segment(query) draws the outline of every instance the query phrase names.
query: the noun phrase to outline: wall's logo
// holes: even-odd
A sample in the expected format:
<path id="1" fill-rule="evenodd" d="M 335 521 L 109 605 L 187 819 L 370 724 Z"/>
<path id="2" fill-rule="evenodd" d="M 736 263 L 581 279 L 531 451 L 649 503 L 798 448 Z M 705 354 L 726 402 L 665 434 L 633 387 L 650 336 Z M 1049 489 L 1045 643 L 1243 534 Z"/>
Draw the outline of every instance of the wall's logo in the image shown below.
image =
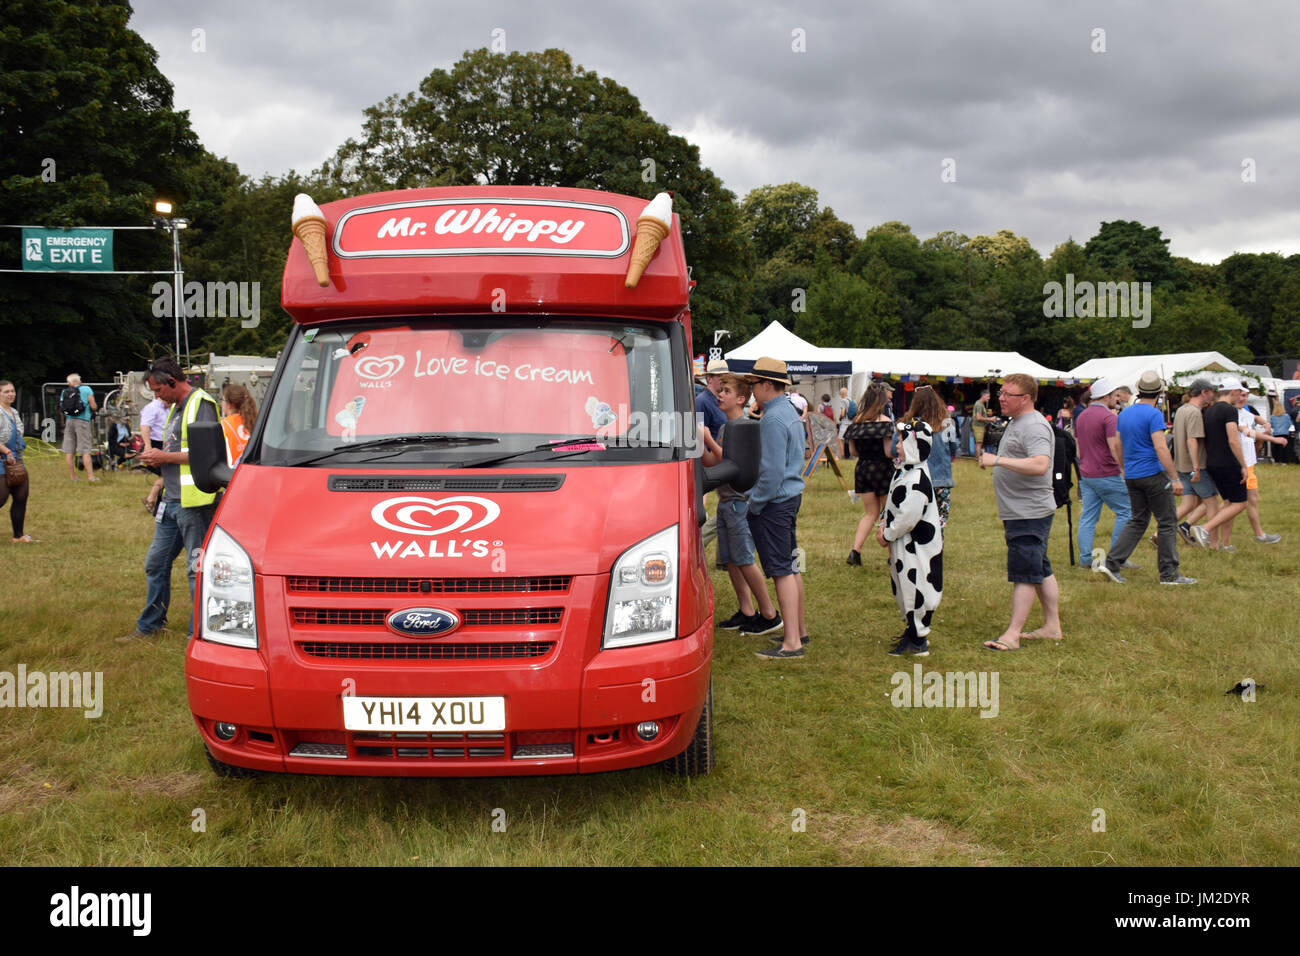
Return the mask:
<path id="1" fill-rule="evenodd" d="M 361 358 L 355 363 L 354 370 L 359 377 L 375 381 L 391 378 L 399 372 L 404 366 L 406 359 L 401 355 L 380 356 L 369 356 Z"/>
<path id="2" fill-rule="evenodd" d="M 476 496 L 460 496 L 438 499 L 413 496 L 384 499 L 374 506 L 371 513 L 372 520 L 382 527 L 403 533 L 429 536 L 458 531 L 472 531 L 491 523 L 499 516 L 500 508 L 494 501 Z"/>
<path id="3" fill-rule="evenodd" d="M 434 608 L 408 608 L 391 613 L 386 620 L 388 627 L 396 633 L 410 637 L 437 637 L 451 632 L 458 628 L 461 622 L 459 616 L 451 611 Z"/>

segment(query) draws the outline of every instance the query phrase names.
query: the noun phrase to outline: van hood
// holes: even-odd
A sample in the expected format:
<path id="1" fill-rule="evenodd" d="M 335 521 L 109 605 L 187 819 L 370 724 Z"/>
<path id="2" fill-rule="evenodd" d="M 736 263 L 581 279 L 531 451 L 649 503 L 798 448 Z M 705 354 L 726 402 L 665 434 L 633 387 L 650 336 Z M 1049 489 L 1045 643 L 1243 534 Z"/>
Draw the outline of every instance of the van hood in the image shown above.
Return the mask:
<path id="1" fill-rule="evenodd" d="M 259 575 L 420 576 L 597 574 L 607 572 L 618 555 L 637 542 L 677 522 L 683 472 L 679 464 L 659 463 L 519 470 L 424 472 L 414 475 L 388 471 L 240 465 L 214 520 L 247 551 Z M 402 482 L 427 484 L 438 477 L 462 485 L 476 483 L 474 490 L 409 490 Z M 478 490 L 501 479 L 530 478 L 528 484 L 543 490 Z M 347 485 L 361 485 L 368 490 L 338 490 Z"/>

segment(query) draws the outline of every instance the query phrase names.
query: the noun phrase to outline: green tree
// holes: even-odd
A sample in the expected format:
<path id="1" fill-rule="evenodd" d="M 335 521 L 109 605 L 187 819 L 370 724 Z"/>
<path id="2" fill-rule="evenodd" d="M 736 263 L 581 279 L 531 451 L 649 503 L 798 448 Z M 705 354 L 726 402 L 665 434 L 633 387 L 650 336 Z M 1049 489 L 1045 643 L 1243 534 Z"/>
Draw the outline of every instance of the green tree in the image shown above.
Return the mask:
<path id="1" fill-rule="evenodd" d="M 148 225 L 157 196 L 185 200 L 184 163 L 198 152 L 186 113 L 172 109 L 172 86 L 156 67 L 157 53 L 126 25 L 131 12 L 128 2 L 64 2 L 60 0 L 9 0 L 0 18 L 0 218 L 4 223 L 49 225 Z M 137 366 L 139 358 L 155 351 L 154 342 L 171 340 L 171 331 L 150 310 L 149 276 L 0 275 L 0 365 L 5 375 L 27 384 L 58 378 L 75 369 L 88 380 L 105 379 L 115 370 Z M 163 269 L 170 265 L 170 245 L 158 232 L 118 231 L 113 242 L 116 269 Z M 0 229 L 0 256 L 11 269 L 19 264 L 19 231 Z"/>
<path id="2" fill-rule="evenodd" d="M 367 110 L 361 139 L 347 141 L 319 171 L 319 177 L 334 187 L 349 192 L 431 185 L 495 184 L 565 186 L 606 190 L 648 198 L 663 190 L 674 191 L 674 210 L 680 214 L 687 256 L 698 284 L 691 299 L 697 349 L 719 328 L 731 328 L 745 306 L 751 265 L 734 196 L 699 160 L 698 149 L 649 116 L 632 93 L 612 80 L 575 66 L 564 51 L 498 54 L 482 49 L 466 53 L 450 70 L 434 69 L 410 95 L 392 96 Z"/>
<path id="3" fill-rule="evenodd" d="M 826 271 L 815 279 L 808 293 L 808 311 L 797 331 L 802 337 L 822 347 L 897 348 L 903 343 L 894 297 L 863 277 L 835 269 Z"/>
<path id="4" fill-rule="evenodd" d="M 1273 351 L 1271 344 L 1275 337 L 1270 328 L 1276 314 L 1276 302 L 1291 272 L 1282 256 L 1276 253 L 1253 254 L 1236 253 L 1221 261 L 1217 268 L 1222 278 L 1223 288 L 1228 302 L 1248 319 L 1247 343 L 1255 354 L 1263 354 Z"/>
<path id="5" fill-rule="evenodd" d="M 1135 221 L 1102 222 L 1098 233 L 1088 241 L 1084 248 L 1089 259 L 1112 281 L 1129 281 L 1150 282 L 1155 286 L 1174 287 L 1182 278 L 1168 249 L 1169 239 L 1163 238 L 1159 227 L 1146 227 Z"/>
<path id="6" fill-rule="evenodd" d="M 1269 354 L 1280 357 L 1293 357 L 1300 354 L 1300 269 L 1294 269 L 1281 287 L 1275 299 L 1268 346 Z M 1275 361 L 1274 370 L 1281 373 L 1281 361 Z"/>

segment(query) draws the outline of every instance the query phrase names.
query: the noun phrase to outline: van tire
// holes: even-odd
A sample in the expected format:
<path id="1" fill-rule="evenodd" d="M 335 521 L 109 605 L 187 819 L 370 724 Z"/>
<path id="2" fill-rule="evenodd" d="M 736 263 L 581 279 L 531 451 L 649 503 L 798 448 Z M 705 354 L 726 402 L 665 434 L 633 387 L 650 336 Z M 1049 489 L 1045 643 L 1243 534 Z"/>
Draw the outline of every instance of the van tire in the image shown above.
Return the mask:
<path id="1" fill-rule="evenodd" d="M 667 773 L 679 776 L 706 776 L 715 766 L 715 754 L 713 742 L 713 705 L 712 682 L 710 675 L 709 687 L 704 708 L 692 739 L 685 749 L 677 756 L 664 761 L 663 766 Z"/>
<path id="2" fill-rule="evenodd" d="M 217 776 L 235 779 L 243 779 L 254 778 L 262 776 L 263 772 L 258 770 L 230 765 L 215 758 L 211 751 L 205 745 L 204 750 L 210 767 Z"/>

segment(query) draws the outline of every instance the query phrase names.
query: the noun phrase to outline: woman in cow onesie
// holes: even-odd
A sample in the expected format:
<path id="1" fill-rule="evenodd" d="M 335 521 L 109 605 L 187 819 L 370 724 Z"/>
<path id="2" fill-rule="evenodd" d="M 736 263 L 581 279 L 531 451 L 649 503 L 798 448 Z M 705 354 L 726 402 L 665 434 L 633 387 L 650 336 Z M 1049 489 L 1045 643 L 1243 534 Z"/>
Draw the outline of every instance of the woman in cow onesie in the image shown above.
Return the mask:
<path id="1" fill-rule="evenodd" d="M 883 523 L 877 533 L 878 544 L 889 548 L 891 587 L 907 627 L 890 653 L 895 656 L 929 656 L 928 636 L 932 615 L 942 598 L 942 534 L 939 511 L 927 463 L 934 438 L 935 426 L 944 418 L 944 408 L 931 388 L 924 386 L 917 389 L 911 407 L 898 424 L 897 467 L 892 478 L 885 506 Z"/>

